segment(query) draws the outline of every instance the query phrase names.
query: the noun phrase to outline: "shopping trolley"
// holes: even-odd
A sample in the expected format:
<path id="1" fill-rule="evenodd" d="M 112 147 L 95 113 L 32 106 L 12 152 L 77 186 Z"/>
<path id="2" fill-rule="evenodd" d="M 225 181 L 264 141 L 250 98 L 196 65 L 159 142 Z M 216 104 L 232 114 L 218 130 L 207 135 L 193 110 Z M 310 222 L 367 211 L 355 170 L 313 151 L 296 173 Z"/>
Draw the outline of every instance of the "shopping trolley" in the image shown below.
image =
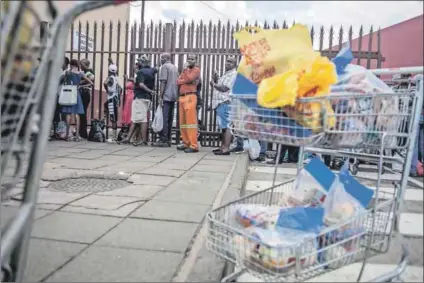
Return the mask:
<path id="1" fill-rule="evenodd" d="M 84 12 L 112 5 L 116 5 L 127 1 L 80 1 L 72 8 L 59 15 L 53 1 L 1 1 L 1 35 L 0 39 L 1 61 L 1 184 L 2 200 L 8 196 L 8 192 L 19 185 L 23 187 L 23 200 L 16 215 L 1 230 L 1 254 L 2 282 L 22 282 L 27 259 L 28 247 L 39 184 L 45 158 L 48 138 L 56 102 L 61 72 L 67 39 L 71 25 L 75 18 Z M 44 41 L 39 40 L 38 35 L 42 21 L 49 20 L 52 24 L 52 29 Z M 43 4 L 47 11 L 42 10 Z M 30 159 L 28 163 L 24 160 Z"/>
<path id="2" fill-rule="evenodd" d="M 264 282 L 285 282 L 304 281 L 358 261 L 362 261 L 362 267 L 357 280 L 361 280 L 366 263 L 370 257 L 386 253 L 393 237 L 397 231 L 403 198 L 407 184 L 413 149 L 423 102 L 423 82 L 421 78 L 415 92 L 404 91 L 374 94 L 334 94 L 321 97 L 297 99 L 298 104 L 321 103 L 321 111 L 311 115 L 320 126 L 319 131 L 311 132 L 295 124 L 278 109 L 265 109 L 256 104 L 256 95 L 238 95 L 232 97 L 232 117 L 236 134 L 279 144 L 272 187 L 241 198 L 213 210 L 207 215 L 208 229 L 207 248 L 236 267 L 237 272 L 232 272 L 222 281 L 230 281 L 247 272 Z M 251 204 L 271 207 L 277 205 L 282 198 L 294 190 L 294 180 L 275 185 L 278 157 L 281 153 L 281 144 L 301 147 L 300 157 L 306 151 L 323 155 L 342 156 L 346 158 L 354 158 L 378 164 L 378 176 L 372 204 L 356 216 L 340 223 L 330 225 L 319 233 L 309 237 L 304 237 L 284 246 L 276 247 L 253 236 L 234 220 L 234 211 L 241 204 Z M 384 163 L 398 163 L 404 166 L 399 184 L 395 184 L 392 193 L 380 191 L 382 168 Z M 397 279 L 407 266 L 407 250 L 404 248 L 398 267 L 393 271 L 376 278 L 372 282 L 385 282 Z M 342 111 L 337 110 L 341 102 L 346 101 L 355 104 L 362 103 L 366 99 L 372 106 L 371 111 L 362 112 L 353 109 Z M 343 121 L 348 118 L 360 119 L 368 127 L 348 129 L 343 125 Z M 334 240 L 333 236 L 341 231 L 357 231 L 344 240 Z M 384 155 L 385 150 L 405 150 L 406 156 Z M 324 105 L 334 105 L 331 112 Z M 330 124 L 328 119 L 335 119 L 336 124 Z M 304 162 L 300 161 L 298 166 L 299 170 Z M 349 243 L 348 252 L 343 248 Z M 268 253 L 260 253 L 260 248 Z M 284 263 L 283 267 L 274 263 Z M 422 66 L 418 69 L 422 74 Z"/>

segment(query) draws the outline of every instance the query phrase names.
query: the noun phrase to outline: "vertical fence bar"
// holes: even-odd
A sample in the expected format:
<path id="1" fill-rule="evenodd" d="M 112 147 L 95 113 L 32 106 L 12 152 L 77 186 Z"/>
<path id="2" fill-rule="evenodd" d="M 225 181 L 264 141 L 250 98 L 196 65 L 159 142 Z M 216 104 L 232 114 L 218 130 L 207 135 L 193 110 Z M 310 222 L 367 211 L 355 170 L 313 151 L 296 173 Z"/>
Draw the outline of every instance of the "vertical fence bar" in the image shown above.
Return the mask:
<path id="1" fill-rule="evenodd" d="M 377 51 L 378 55 L 377 64 L 377 68 L 381 68 L 382 67 L 382 63 L 381 46 L 381 29 L 379 28 L 377 32 Z"/>
<path id="2" fill-rule="evenodd" d="M 330 27 L 329 38 L 329 49 L 328 47 L 329 53 L 329 58 L 332 59 L 333 55 L 333 43 L 334 31 L 333 26 Z"/>
<path id="3" fill-rule="evenodd" d="M 104 21 L 102 21 L 101 28 L 101 42 L 100 53 L 100 72 L 99 91 L 99 96 L 98 94 L 99 102 L 99 116 L 102 117 L 103 115 L 103 110 L 102 112 L 103 106 L 102 102 L 103 92 L 103 78 L 104 58 L 104 49 L 105 29 L 105 25 Z M 108 138 L 108 127 L 106 123 L 106 138 Z"/>
<path id="4" fill-rule="evenodd" d="M 343 30 L 343 26 L 340 26 L 339 33 L 339 46 L 338 50 L 341 50 L 343 43 L 343 35 L 344 31 Z"/>
<path id="5" fill-rule="evenodd" d="M 73 55 L 74 47 L 74 23 L 71 24 L 70 33 L 71 33 L 70 38 L 71 36 L 70 41 L 70 58 L 68 59 L 72 59 Z"/>
<path id="6" fill-rule="evenodd" d="M 129 68 L 132 68 L 133 63 L 130 63 L 128 69 L 128 63 L 129 39 L 129 24 L 127 20 L 125 23 L 125 36 L 124 34 L 125 40 L 125 45 L 124 50 L 125 48 L 124 61 L 124 74 L 128 75 L 128 77 L 130 73 Z M 125 78 L 124 79 L 124 91 L 123 104 L 124 106 L 127 98 L 126 86 L 125 88 L 127 82 Z"/>
<path id="7" fill-rule="evenodd" d="M 93 41 L 93 59 L 92 64 L 94 70 L 96 68 L 97 56 L 97 21 L 94 22 Z M 94 118 L 95 94 L 95 87 L 92 88 L 91 97 L 91 111 L 90 124 L 91 126 L 91 122 Z M 98 72 L 96 69 L 95 73 L 95 77 L 98 78 Z M 100 112 L 97 117 L 99 120 L 100 118 Z M 95 81 L 94 84 L 96 81 L 95 79 Z"/>
<path id="8" fill-rule="evenodd" d="M 359 31 L 358 46 L 358 52 L 357 65 L 360 65 L 361 61 L 362 53 L 362 47 L 363 31 L 363 27 L 362 24 Z"/>
<path id="9" fill-rule="evenodd" d="M 371 58 L 372 54 L 373 33 L 373 26 L 371 26 L 370 31 L 368 37 L 368 45 L 367 62 L 367 69 L 370 69 L 371 67 Z"/>
<path id="10" fill-rule="evenodd" d="M 81 44 L 81 34 L 82 26 L 80 20 L 78 23 L 78 47 L 77 51 L 78 49 L 77 58 L 78 62 L 80 62 Z"/>
<path id="11" fill-rule="evenodd" d="M 90 22 L 86 21 L 86 31 L 85 29 L 86 37 L 86 43 L 85 52 L 85 56 L 86 60 L 88 58 L 89 44 L 89 23 Z"/>

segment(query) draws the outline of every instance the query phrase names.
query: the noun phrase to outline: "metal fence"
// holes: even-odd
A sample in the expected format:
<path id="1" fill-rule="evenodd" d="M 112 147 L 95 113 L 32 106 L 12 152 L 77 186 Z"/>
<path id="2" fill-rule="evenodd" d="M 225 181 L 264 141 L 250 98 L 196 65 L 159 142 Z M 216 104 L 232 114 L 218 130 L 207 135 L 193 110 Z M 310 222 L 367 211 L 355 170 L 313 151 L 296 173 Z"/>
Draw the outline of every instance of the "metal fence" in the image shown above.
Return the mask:
<path id="1" fill-rule="evenodd" d="M 142 54 L 150 55 L 152 66 L 159 66 L 159 57 L 161 53 L 166 52 L 170 53 L 174 64 L 182 71 L 187 54 L 196 54 L 198 58 L 198 64 L 201 69 L 203 106 L 201 110 L 201 118 L 204 128 L 201 141 L 201 146 L 217 146 L 219 142 L 219 133 L 217 129 L 215 112 L 209 109 L 213 94 L 209 83 L 215 70 L 221 75 L 224 71 L 225 61 L 228 56 L 235 56 L 240 60 L 240 54 L 236 40 L 232 36 L 234 32 L 248 26 L 260 27 L 264 29 L 273 29 L 288 28 L 286 21 L 280 26 L 276 21 L 271 25 L 267 23 L 261 26 L 257 23 L 251 24 L 247 22 L 243 25 L 238 22 L 234 24 L 226 23 L 184 23 L 152 23 L 133 24 L 120 22 L 114 23 L 81 22 L 71 27 L 68 54 L 70 58 L 80 59 L 85 58 L 89 59 L 96 75 L 95 87 L 87 115 L 89 120 L 103 117 L 103 103 L 106 98 L 103 87 L 103 82 L 107 75 L 107 65 L 110 57 L 117 66 L 120 76 L 126 74 L 133 76 L 133 64 L 138 56 Z M 369 34 L 376 38 L 376 50 L 374 50 L 370 39 L 367 46 L 362 46 L 363 28 L 361 27 L 355 38 L 352 26 L 347 31 L 341 27 L 337 30 L 331 26 L 330 29 L 311 27 L 310 33 L 315 49 L 320 51 L 323 55 L 331 58 L 335 56 L 339 47 L 344 43 L 358 38 L 357 50 L 352 50 L 357 64 L 366 61 L 369 68 L 373 59 L 377 62 L 375 66 L 380 67 L 384 59 L 381 54 L 380 43 L 380 30 L 373 32 L 372 26 Z M 154 98 L 152 110 L 154 114 L 157 104 L 156 98 Z M 178 125 L 174 130 L 176 134 L 176 139 L 179 140 Z M 125 80 L 120 81 L 125 85 Z"/>

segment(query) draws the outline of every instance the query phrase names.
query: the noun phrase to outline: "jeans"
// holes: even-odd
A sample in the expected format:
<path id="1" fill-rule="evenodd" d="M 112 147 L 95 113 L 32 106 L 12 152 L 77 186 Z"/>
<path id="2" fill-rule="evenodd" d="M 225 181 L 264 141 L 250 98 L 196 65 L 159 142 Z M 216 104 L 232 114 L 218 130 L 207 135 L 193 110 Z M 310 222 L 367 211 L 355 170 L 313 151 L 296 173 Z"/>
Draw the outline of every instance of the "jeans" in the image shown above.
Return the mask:
<path id="1" fill-rule="evenodd" d="M 421 157 L 422 159 L 423 143 L 423 135 L 424 137 L 423 129 L 424 131 L 423 125 L 419 125 L 419 130 L 417 134 L 416 140 L 415 140 L 413 152 L 410 170 L 411 175 L 412 174 L 416 174 L 417 172 L 417 167 L 420 156 L 420 151 L 421 153 Z"/>
<path id="2" fill-rule="evenodd" d="M 267 150 L 268 144 L 266 141 L 259 141 L 261 149 L 260 151 L 260 155 L 261 153 L 262 155 L 265 154 Z"/>
<path id="3" fill-rule="evenodd" d="M 175 102 L 165 101 L 163 103 L 163 128 L 161 132 L 161 138 L 162 142 L 170 142 L 171 140 L 171 136 L 172 126 L 174 115 Z"/>

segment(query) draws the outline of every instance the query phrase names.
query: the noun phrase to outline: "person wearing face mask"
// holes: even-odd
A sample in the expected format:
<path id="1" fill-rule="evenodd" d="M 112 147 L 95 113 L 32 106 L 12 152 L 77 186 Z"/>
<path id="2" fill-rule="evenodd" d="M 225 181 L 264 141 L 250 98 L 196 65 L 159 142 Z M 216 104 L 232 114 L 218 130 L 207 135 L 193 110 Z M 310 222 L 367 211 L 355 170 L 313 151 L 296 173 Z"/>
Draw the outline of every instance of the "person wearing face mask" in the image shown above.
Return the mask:
<path id="1" fill-rule="evenodd" d="M 180 130 L 183 143 L 177 146 L 177 150 L 183 150 L 187 153 L 191 153 L 198 152 L 198 131 L 197 106 L 197 88 L 200 77 L 200 68 L 196 66 L 196 56 L 191 54 L 187 58 L 187 66 L 177 79 L 177 84 L 179 87 L 179 118 Z"/>

